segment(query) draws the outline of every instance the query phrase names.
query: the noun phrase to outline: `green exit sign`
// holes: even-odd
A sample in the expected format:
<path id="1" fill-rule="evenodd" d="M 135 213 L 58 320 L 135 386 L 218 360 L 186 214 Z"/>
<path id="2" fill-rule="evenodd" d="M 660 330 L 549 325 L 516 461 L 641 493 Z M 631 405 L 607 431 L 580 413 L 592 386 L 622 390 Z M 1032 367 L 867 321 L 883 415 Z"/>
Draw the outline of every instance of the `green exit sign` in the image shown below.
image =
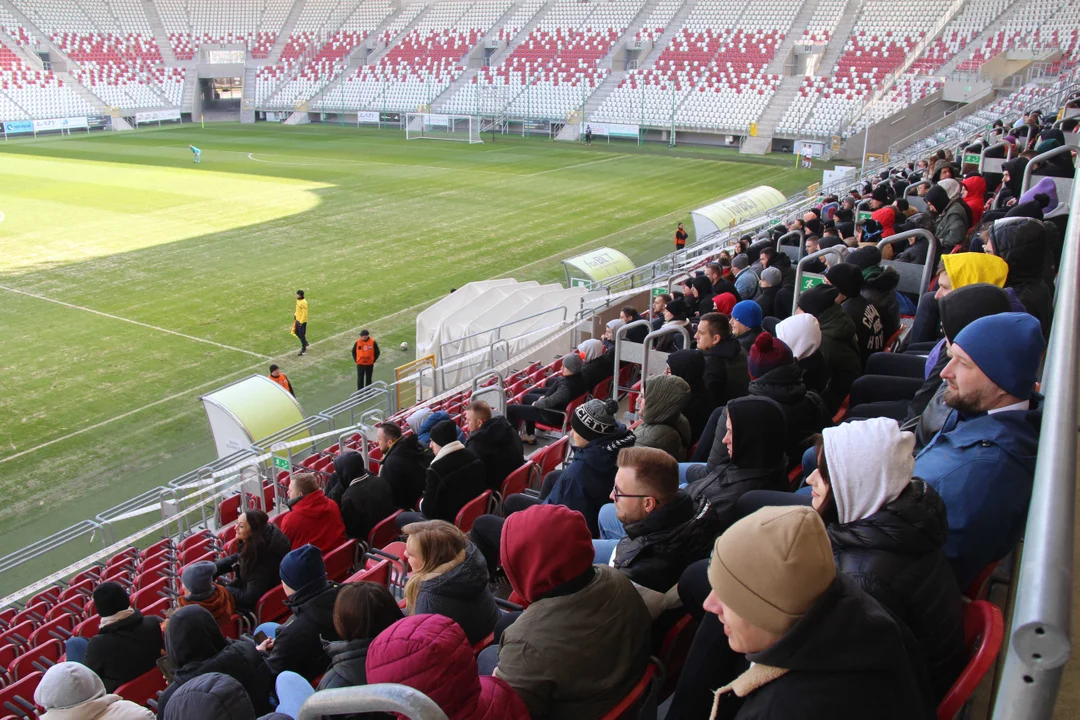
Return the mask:
<path id="1" fill-rule="evenodd" d="M 861 222 L 872 219 L 872 211 L 864 210 L 858 212 L 856 216 L 856 223 Z"/>
<path id="2" fill-rule="evenodd" d="M 964 154 L 963 159 L 963 164 L 970 164 L 977 165 L 980 163 L 981 155 L 977 154 Z"/>
<path id="3" fill-rule="evenodd" d="M 824 275 L 807 273 L 802 275 L 800 288 L 801 288 L 802 293 L 816 286 L 824 283 Z"/>
<path id="4" fill-rule="evenodd" d="M 276 469 L 289 470 L 290 465 L 287 457 L 273 456 L 273 467 Z"/>
<path id="5" fill-rule="evenodd" d="M 663 287 L 654 287 L 652 290 L 652 297 L 656 297 L 661 295 L 666 294 L 667 290 Z"/>

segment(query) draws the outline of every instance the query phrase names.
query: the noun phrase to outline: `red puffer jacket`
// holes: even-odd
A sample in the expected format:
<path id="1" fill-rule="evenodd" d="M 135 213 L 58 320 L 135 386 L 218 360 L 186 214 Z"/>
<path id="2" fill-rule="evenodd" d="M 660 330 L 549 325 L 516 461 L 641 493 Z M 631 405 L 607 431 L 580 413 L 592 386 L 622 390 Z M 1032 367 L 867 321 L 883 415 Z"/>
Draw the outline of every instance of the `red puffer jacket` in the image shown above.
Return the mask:
<path id="1" fill-rule="evenodd" d="M 280 528 L 289 539 L 294 550 L 306 544 L 311 544 L 317 547 L 324 555 L 342 544 L 346 538 L 344 525 L 338 505 L 324 495 L 323 490 L 317 490 L 292 502 L 290 510 L 281 516 Z"/>
<path id="2" fill-rule="evenodd" d="M 381 633 L 368 648 L 366 663 L 367 682 L 371 684 L 382 683 L 400 683 L 421 691 L 435 702 L 451 720 L 530 720 L 526 706 L 513 689 L 503 680 L 493 677 L 480 677 L 473 651 L 463 631 L 457 623 L 441 615 L 422 614 L 406 617 Z"/>

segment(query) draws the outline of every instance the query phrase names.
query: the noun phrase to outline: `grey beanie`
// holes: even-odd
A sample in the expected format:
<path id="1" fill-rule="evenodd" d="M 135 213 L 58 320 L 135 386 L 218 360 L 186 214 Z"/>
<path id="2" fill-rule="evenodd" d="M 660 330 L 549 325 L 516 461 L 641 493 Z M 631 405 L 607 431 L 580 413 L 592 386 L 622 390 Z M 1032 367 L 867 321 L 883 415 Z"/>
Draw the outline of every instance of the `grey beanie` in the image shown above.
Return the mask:
<path id="1" fill-rule="evenodd" d="M 769 267 L 764 269 L 761 276 L 762 281 L 764 282 L 766 287 L 776 287 L 781 285 L 783 280 L 781 271 L 777 268 L 773 267 Z"/>
<path id="2" fill-rule="evenodd" d="M 577 352 L 573 352 L 564 356 L 562 360 L 562 366 L 568 370 L 573 374 L 577 374 L 582 371 L 583 363 L 581 356 Z"/>
<path id="3" fill-rule="evenodd" d="M 744 254 L 740 253 L 733 258 L 731 262 L 733 268 L 741 270 L 749 267 L 749 262 L 748 257 Z"/>
<path id="4" fill-rule="evenodd" d="M 102 681 L 93 671 L 81 663 L 71 662 L 61 662 L 49 668 L 43 676 L 34 693 L 34 700 L 37 705 L 43 707 L 46 711 L 69 709 L 105 695 L 106 691 Z"/>
<path id="5" fill-rule="evenodd" d="M 213 580 L 216 570 L 216 564 L 211 561 L 202 561 L 191 564 L 184 569 L 181 576 L 181 580 L 188 593 L 186 599 L 194 602 L 198 602 L 209 599 L 213 594 L 214 589 Z"/>

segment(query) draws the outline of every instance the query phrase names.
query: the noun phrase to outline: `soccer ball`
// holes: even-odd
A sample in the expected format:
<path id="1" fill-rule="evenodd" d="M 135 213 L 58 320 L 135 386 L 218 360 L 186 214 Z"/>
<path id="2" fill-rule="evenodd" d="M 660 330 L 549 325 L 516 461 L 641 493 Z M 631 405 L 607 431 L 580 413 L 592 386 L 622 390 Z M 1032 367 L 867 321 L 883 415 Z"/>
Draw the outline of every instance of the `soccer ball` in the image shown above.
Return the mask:
<path id="1" fill-rule="evenodd" d="M 406 342 L 402 342 L 399 348 L 403 351 L 407 351 L 408 349 L 408 343 Z"/>

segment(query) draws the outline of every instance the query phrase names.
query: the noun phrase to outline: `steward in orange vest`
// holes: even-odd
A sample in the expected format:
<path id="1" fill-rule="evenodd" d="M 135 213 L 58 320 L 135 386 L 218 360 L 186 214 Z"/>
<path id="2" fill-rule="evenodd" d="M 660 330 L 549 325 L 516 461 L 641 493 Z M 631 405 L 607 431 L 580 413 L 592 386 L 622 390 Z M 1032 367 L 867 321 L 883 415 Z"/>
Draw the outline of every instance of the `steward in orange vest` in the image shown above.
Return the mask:
<path id="1" fill-rule="evenodd" d="M 269 378 L 274 382 L 280 385 L 295 397 L 295 393 L 290 381 L 284 373 L 282 373 L 277 365 L 274 364 L 269 367 Z"/>
<path id="2" fill-rule="evenodd" d="M 365 329 L 360 332 L 360 337 L 353 346 L 351 354 L 357 366 L 357 389 L 360 390 L 367 386 L 372 384 L 373 367 L 380 355 L 380 350 L 376 341 L 370 337 L 369 331 Z"/>

